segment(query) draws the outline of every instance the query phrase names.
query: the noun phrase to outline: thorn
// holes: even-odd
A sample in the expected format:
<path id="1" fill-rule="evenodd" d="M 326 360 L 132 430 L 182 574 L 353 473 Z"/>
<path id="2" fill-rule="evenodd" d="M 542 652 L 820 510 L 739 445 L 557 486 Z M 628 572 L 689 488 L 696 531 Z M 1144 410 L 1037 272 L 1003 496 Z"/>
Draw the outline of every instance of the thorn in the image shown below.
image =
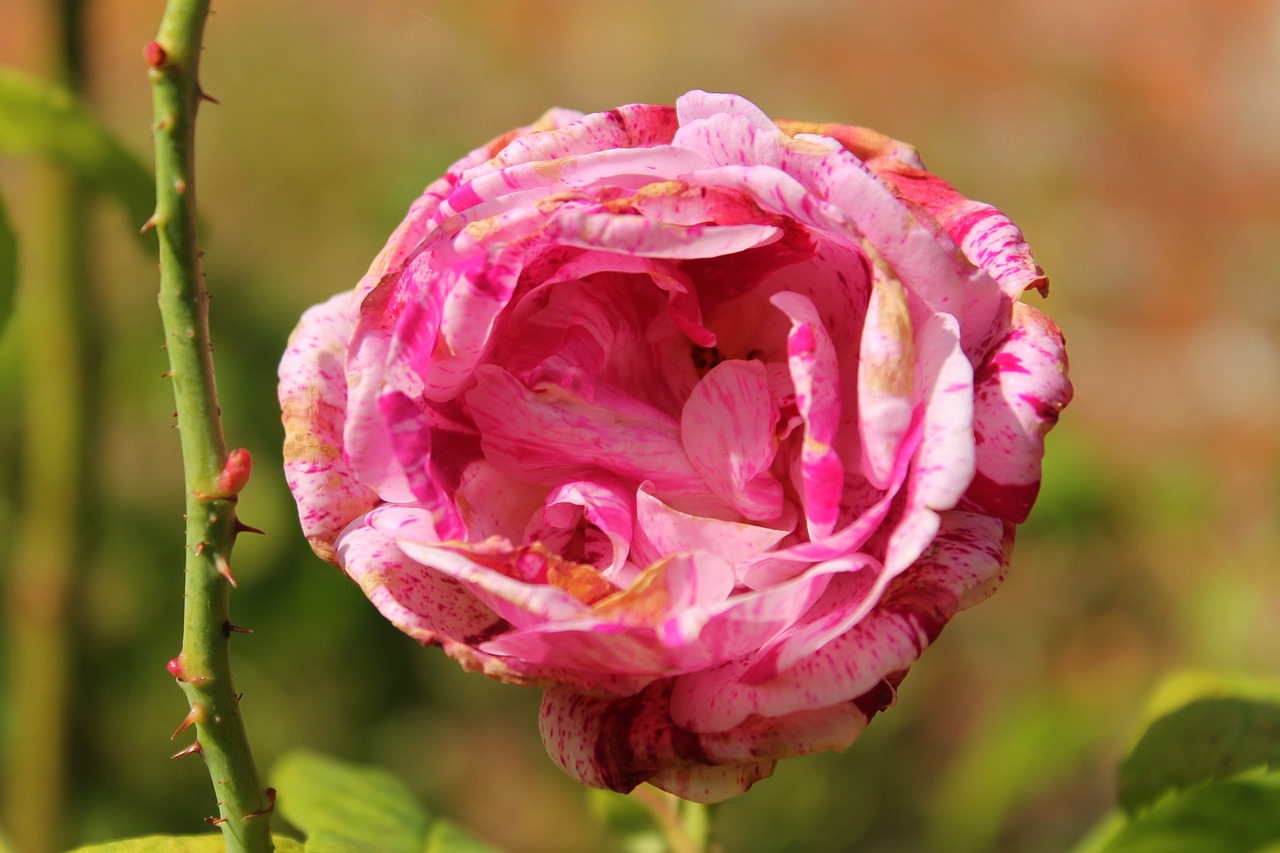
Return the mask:
<path id="1" fill-rule="evenodd" d="M 198 96 L 201 101 L 206 101 L 216 105 L 220 105 L 220 101 L 216 98 L 208 94 L 201 88 L 198 92 Z"/>
<path id="2" fill-rule="evenodd" d="M 168 672 L 176 678 L 181 679 L 183 675 L 184 669 L 183 661 L 180 655 L 169 660 L 166 665 Z"/>
<path id="3" fill-rule="evenodd" d="M 238 535 L 242 533 L 252 533 L 265 535 L 265 531 L 244 523 L 237 517 L 234 522 L 233 531 L 233 535 Z"/>
<path id="4" fill-rule="evenodd" d="M 188 746 L 173 754 L 170 758 L 175 759 L 193 754 L 200 754 L 203 758 L 203 751 L 200 742 L 197 740 Z"/>
<path id="5" fill-rule="evenodd" d="M 195 549 L 195 553 L 197 556 L 202 555 L 206 548 L 210 543 L 205 541 L 201 541 L 196 544 Z"/>
<path id="6" fill-rule="evenodd" d="M 236 703 L 237 702 L 238 704 L 241 700 L 244 694 L 243 692 L 235 694 Z"/>
<path id="7" fill-rule="evenodd" d="M 197 705 L 193 705 L 178 727 L 171 736 L 171 740 L 175 739 L 178 735 L 194 723 L 200 722 L 203 715 L 201 706 Z"/>
<path id="8" fill-rule="evenodd" d="M 223 823 L 227 822 L 227 818 L 219 817 L 206 817 L 205 822 L 215 826 L 219 825 Z"/>
<path id="9" fill-rule="evenodd" d="M 228 581 L 233 588 L 237 586 L 236 581 L 232 573 L 227 559 L 223 555 L 218 555 L 215 559 L 215 567 L 219 573 Z"/>
<path id="10" fill-rule="evenodd" d="M 181 196 L 186 194 L 187 188 L 185 179 L 179 178 L 174 181 L 173 187 L 176 193 Z"/>
<path id="11" fill-rule="evenodd" d="M 223 622 L 223 631 L 224 635 L 229 637 L 231 633 L 235 632 L 237 633 L 252 634 L 253 630 L 249 628 L 233 624 L 229 620 Z"/>
<path id="12" fill-rule="evenodd" d="M 144 55 L 148 66 L 154 69 L 160 69 L 166 62 L 168 57 L 166 51 L 158 42 L 153 40 L 147 43 L 144 49 Z"/>
<path id="13" fill-rule="evenodd" d="M 173 371 L 166 371 L 160 375 L 162 379 L 170 379 L 173 375 Z"/>
<path id="14" fill-rule="evenodd" d="M 156 227 L 157 223 L 157 218 L 155 214 L 152 214 L 144 223 L 141 228 L 139 233 L 144 234 Z"/>

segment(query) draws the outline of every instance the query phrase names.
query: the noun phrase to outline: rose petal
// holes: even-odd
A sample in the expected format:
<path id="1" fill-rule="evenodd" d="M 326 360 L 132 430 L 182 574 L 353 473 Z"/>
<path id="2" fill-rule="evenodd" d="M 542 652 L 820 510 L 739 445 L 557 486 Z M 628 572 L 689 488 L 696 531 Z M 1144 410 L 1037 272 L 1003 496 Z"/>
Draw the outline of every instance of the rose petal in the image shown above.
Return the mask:
<path id="1" fill-rule="evenodd" d="M 967 505 L 1015 523 L 1025 521 L 1039 491 L 1045 437 L 1072 396 L 1064 338 L 1055 324 L 1037 310 L 1023 303 L 1015 303 L 1013 329 L 978 371 L 975 380 L 974 420 L 977 445 L 976 475 L 965 497 Z"/>
<path id="2" fill-rule="evenodd" d="M 778 667 L 774 677 L 749 683 L 743 678 L 754 662 L 749 658 L 678 678 L 671 700 L 671 713 L 677 724 L 698 732 L 729 731 L 753 715 L 776 717 L 848 701 L 871 691 L 886 675 L 907 669 L 933 640 L 972 590 L 985 589 L 1003 574 L 1005 561 L 1003 525 L 997 519 L 966 513 L 944 512 L 939 532 L 928 554 L 907 574 L 892 585 L 877 606 L 849 630 L 787 667 Z"/>
<path id="3" fill-rule="evenodd" d="M 756 521 L 772 522 L 780 518 L 783 510 L 783 486 L 769 470 L 775 456 L 774 428 L 778 415 L 772 404 L 767 375 L 762 362 L 734 360 L 721 363 L 713 368 L 693 390 L 682 414 L 680 432 L 689 461 L 713 492 L 749 519 Z"/>
<path id="4" fill-rule="evenodd" d="M 810 539 L 819 539 L 831 533 L 837 519 L 844 479 L 844 467 L 834 447 L 841 418 L 840 373 L 834 346 L 812 301 L 799 293 L 784 292 L 773 295 L 771 302 L 790 317 L 793 325 L 788 335 L 788 361 L 796 395 L 796 404 L 805 423 L 805 432 L 800 455 L 801 489 Z"/>
<path id="5" fill-rule="evenodd" d="M 342 427 L 348 392 L 342 366 L 350 332 L 349 309 L 352 294 L 348 291 L 306 311 L 292 336 L 279 368 L 279 397 L 285 434 L 284 456 L 287 481 L 297 503 L 302 529 L 317 554 L 330 562 L 337 562 L 332 543 L 347 524 L 374 506 L 378 497 L 356 479 L 342 453 Z"/>
<path id="6" fill-rule="evenodd" d="M 480 429 L 485 457 L 511 475 L 530 482 L 552 485 L 603 469 L 637 485 L 647 479 L 653 482 L 658 493 L 665 496 L 708 496 L 708 487 L 693 469 L 680 442 L 679 425 L 667 414 L 638 405 L 636 401 L 613 400 L 625 410 L 593 405 L 557 387 L 541 384 L 530 390 L 501 368 L 485 365 L 476 371 L 476 386 L 464 396 L 470 412 Z"/>

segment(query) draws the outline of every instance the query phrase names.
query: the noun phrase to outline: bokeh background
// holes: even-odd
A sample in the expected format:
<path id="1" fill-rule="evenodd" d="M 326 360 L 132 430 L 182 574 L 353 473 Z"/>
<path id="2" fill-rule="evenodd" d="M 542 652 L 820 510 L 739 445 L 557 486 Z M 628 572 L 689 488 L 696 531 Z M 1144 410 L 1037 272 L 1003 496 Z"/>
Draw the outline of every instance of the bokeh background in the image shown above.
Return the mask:
<path id="1" fill-rule="evenodd" d="M 467 675 L 384 624 L 356 588 L 312 555 L 300 536 L 280 471 L 274 367 L 300 311 L 357 281 L 418 190 L 467 150 L 555 105 L 591 110 L 637 101 L 668 102 L 690 87 L 741 92 L 775 116 L 870 125 L 918 146 L 928 166 L 971 196 L 995 203 L 1020 224 L 1053 282 L 1046 308 L 1067 333 L 1077 396 L 1050 440 L 1042 500 L 1021 533 L 1011 577 L 996 597 L 955 620 L 902 686 L 899 701 L 848 752 L 783 762 L 774 777 L 718 810 L 717 830 L 728 851 L 1066 851 L 1111 807 L 1114 766 L 1135 733 L 1145 700 L 1162 676 L 1189 668 L 1274 675 L 1280 667 L 1280 143 L 1280 4 L 1272 0 L 903 0 L 651 0 L 647 1 L 217 0 L 206 34 L 203 85 L 221 102 L 199 114 L 199 187 L 220 389 L 229 442 L 250 448 L 257 466 L 241 515 L 269 533 L 238 544 L 233 615 L 257 633 L 235 639 L 234 668 L 252 738 L 264 768 L 289 748 L 308 747 L 394 769 L 430 804 L 512 852 L 616 850 L 593 821 L 584 794 L 544 757 L 536 732 L 537 694 Z M 180 461 L 157 312 L 155 263 L 130 235 L 139 226 L 109 204 L 94 204 L 86 243 L 93 299 L 95 373 L 86 417 L 95 497 L 79 531 L 89 544 L 72 581 L 68 776 L 58 840 L 62 847 L 135 833 L 198 831 L 214 804 L 202 767 L 167 760 L 185 701 L 162 667 L 180 643 L 182 538 Z M 86 93 L 94 111 L 134 150 L 149 161 L 150 94 L 141 51 L 158 24 L 162 0 L 97 0 L 87 5 Z M 14 571 L 11 548 L 21 517 L 18 364 L 42 353 L 19 352 L 10 333 L 0 347 L 0 574 Z M 0 0 L 0 64 L 40 71 L 47 0 Z M 0 161 L 0 183 L 21 239 L 30 238 L 33 188 L 25 161 Z M 0 654 L 0 724 L 11 704 Z"/>

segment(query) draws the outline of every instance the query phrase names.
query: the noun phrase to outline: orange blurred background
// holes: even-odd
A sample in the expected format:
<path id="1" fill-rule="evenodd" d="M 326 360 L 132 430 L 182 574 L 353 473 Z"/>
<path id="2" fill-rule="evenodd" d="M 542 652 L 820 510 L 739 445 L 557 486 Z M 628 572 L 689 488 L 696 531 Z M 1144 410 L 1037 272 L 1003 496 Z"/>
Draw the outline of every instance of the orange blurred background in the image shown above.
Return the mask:
<path id="1" fill-rule="evenodd" d="M 1280 625 L 1280 4 L 1272 0 L 989 1 L 718 0 L 430 2 L 426 0 L 217 0 L 206 32 L 202 84 L 219 102 L 199 114 L 199 188 L 219 376 L 230 441 L 254 452 L 258 473 L 241 505 L 246 519 L 271 535 L 240 546 L 234 608 L 258 633 L 236 644 L 236 676 L 261 764 L 298 745 L 380 763 L 399 772 L 428 801 L 511 851 L 609 850 L 578 791 L 540 754 L 533 694 L 466 675 L 383 624 L 355 589 L 314 558 L 299 536 L 281 476 L 273 371 L 290 327 L 304 308 L 356 282 L 419 189 L 467 150 L 555 105 L 591 111 L 629 102 L 669 102 L 689 88 L 740 92 L 773 116 L 868 125 L 916 145 L 928 166 L 970 196 L 996 204 L 1020 224 L 1052 282 L 1046 309 L 1067 334 L 1077 396 L 1050 439 L 1042 502 L 1022 532 L 1010 580 L 992 600 L 958 618 L 903 684 L 899 702 L 848 753 L 784 762 L 775 777 L 719 810 L 718 830 L 729 851 L 1046 851 L 1067 849 L 1111 806 L 1111 778 L 1153 685 L 1170 671 L 1204 669 L 1277 674 Z M 108 506 L 94 526 L 101 538 L 75 586 L 73 759 L 64 843 L 157 831 L 198 831 L 213 808 L 201 768 L 169 761 L 167 736 L 186 708 L 161 668 L 177 647 L 180 621 L 181 475 L 155 310 L 156 266 L 127 234 L 139 225 L 100 204 L 89 250 L 102 339 L 95 473 Z M 141 48 L 156 32 L 161 0 L 99 0 L 89 5 L 88 97 L 96 114 L 149 162 L 150 92 Z M 0 0 L 0 64 L 36 70 L 46 0 Z M 21 240 L 26 179 L 22 160 L 0 161 L 0 182 Z M 0 536 L 12 527 L 16 496 L 0 506 Z M 14 396 L 0 380 L 0 413 Z"/>

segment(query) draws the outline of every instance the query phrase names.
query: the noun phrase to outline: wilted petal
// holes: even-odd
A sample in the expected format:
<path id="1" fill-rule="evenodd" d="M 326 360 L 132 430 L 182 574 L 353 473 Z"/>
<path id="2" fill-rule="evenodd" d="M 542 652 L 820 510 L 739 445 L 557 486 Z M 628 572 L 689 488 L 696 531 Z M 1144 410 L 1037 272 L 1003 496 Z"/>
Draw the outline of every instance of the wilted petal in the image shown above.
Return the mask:
<path id="1" fill-rule="evenodd" d="M 885 264 L 878 259 L 873 268 L 873 287 L 861 340 L 858 364 L 858 405 L 862 458 L 861 472 L 874 487 L 882 489 L 887 487 L 914 415 L 917 365 L 914 330 L 904 289 Z"/>
<path id="2" fill-rule="evenodd" d="M 348 291 L 306 311 L 292 336 L 279 368 L 279 397 L 285 434 L 284 454 L 286 478 L 297 503 L 302 529 L 317 554 L 330 562 L 336 562 L 333 545 L 338 534 L 350 521 L 375 506 L 377 496 L 355 478 L 342 453 L 342 430 L 347 398 L 347 389 L 343 366 L 350 329 L 349 308 L 352 294 Z"/>

